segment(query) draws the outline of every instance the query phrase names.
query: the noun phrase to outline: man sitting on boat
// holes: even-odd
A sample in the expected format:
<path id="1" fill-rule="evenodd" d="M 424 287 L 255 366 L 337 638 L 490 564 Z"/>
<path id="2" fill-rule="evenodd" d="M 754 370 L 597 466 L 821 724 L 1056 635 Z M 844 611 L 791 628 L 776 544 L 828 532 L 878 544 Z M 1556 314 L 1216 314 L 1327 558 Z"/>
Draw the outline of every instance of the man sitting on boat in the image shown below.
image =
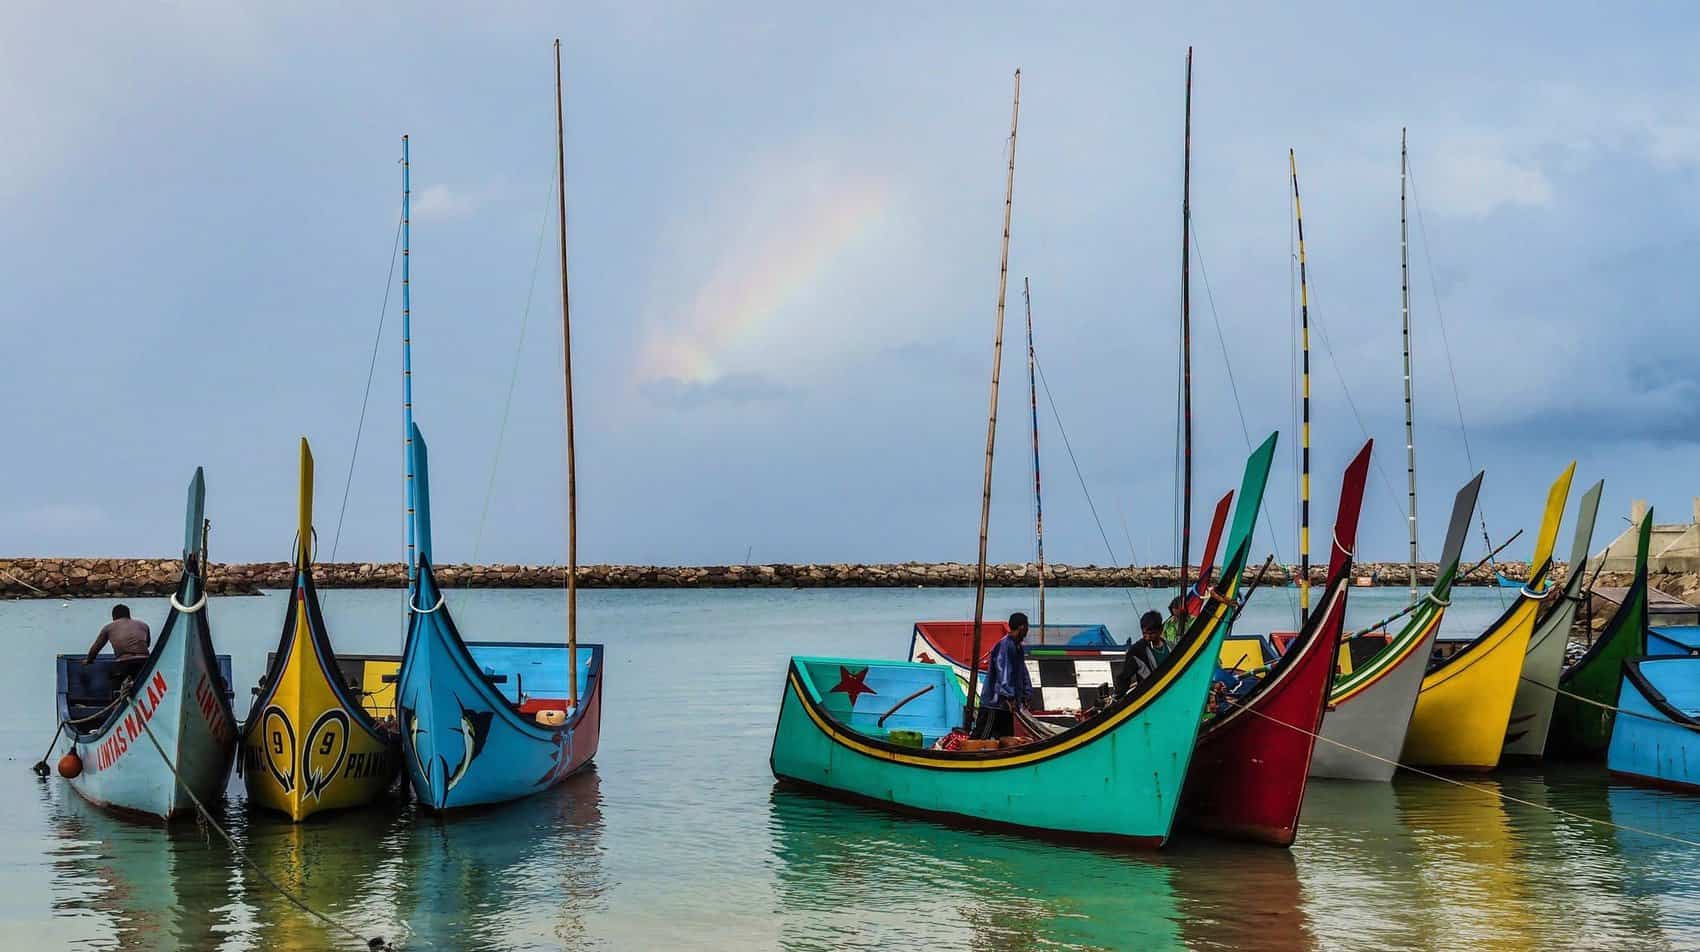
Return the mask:
<path id="1" fill-rule="evenodd" d="M 1130 644 L 1115 682 L 1115 692 L 1117 697 L 1123 696 L 1149 679 L 1169 653 L 1172 643 L 1166 638 L 1167 628 L 1156 611 L 1147 611 L 1140 617 L 1141 637 Z M 1180 599 L 1176 598 L 1170 610 L 1178 609 Z"/>
<path id="2" fill-rule="evenodd" d="M 151 631 L 146 623 L 131 617 L 129 607 L 119 603 L 110 610 L 112 620 L 101 629 L 83 664 L 92 665 L 105 645 L 110 643 L 115 655 L 112 683 L 119 686 L 125 679 L 133 679 L 145 665 L 150 653 Z"/>
<path id="3" fill-rule="evenodd" d="M 1028 632 L 1029 622 L 1025 613 L 1015 612 L 1008 620 L 1009 633 L 992 648 L 987 660 L 984 691 L 972 734 L 975 739 L 987 739 L 1014 736 L 1015 710 L 1025 704 L 1032 690 L 1030 676 L 1026 666 L 1022 643 Z"/>

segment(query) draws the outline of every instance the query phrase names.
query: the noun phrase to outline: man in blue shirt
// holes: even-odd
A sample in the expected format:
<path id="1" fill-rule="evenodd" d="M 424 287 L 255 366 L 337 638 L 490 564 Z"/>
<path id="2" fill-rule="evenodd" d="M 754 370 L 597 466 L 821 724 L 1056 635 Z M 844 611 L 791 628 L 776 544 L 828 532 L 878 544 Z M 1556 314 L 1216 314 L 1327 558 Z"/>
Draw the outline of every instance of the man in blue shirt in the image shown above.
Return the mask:
<path id="1" fill-rule="evenodd" d="M 1022 644 L 1030 626 L 1025 613 L 1017 612 L 1009 617 L 1009 633 L 994 646 L 988 656 L 983 691 L 973 733 L 976 740 L 1014 735 L 1014 715 L 1018 707 L 1025 706 L 1032 689 Z"/>

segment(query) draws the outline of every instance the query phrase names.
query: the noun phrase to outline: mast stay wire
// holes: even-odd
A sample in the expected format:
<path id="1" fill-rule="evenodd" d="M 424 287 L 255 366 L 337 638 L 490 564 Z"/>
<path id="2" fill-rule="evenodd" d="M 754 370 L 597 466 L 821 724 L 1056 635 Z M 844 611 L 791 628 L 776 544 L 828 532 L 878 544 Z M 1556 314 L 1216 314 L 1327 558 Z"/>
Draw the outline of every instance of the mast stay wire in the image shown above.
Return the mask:
<path id="1" fill-rule="evenodd" d="M 1407 157 L 1407 175 L 1410 179 L 1412 202 L 1415 208 L 1424 259 L 1442 342 L 1454 398 L 1462 444 L 1466 455 L 1467 472 L 1476 472 L 1462 406 L 1461 397 L 1440 298 L 1424 217 L 1416 180 Z M 1493 547 L 1486 523 L 1484 506 L 1478 505 L 1477 512 L 1486 547 L 1491 551 Z M 1497 565 L 1489 561 L 1497 574 Z"/>
<path id="2" fill-rule="evenodd" d="M 537 278 L 551 214 L 556 185 L 552 174 L 545 198 L 544 214 L 540 223 L 528 289 L 522 313 L 508 387 L 492 459 L 490 473 L 483 502 L 471 562 L 477 564 L 497 477 L 502 450 L 518 378 L 529 319 L 534 299 Z M 468 587 L 472 583 L 469 574 Z"/>
<path id="3" fill-rule="evenodd" d="M 1206 293 L 1206 299 L 1212 318 L 1231 391 L 1248 453 L 1252 450 L 1249 430 L 1232 365 L 1202 253 L 1202 249 L 1195 225 L 1191 232 L 1191 236 L 1198 262 L 1201 279 Z M 1260 514 L 1263 518 L 1264 528 L 1277 562 L 1283 564 L 1280 552 L 1278 536 L 1273 528 L 1267 507 L 1262 507 Z M 1282 587 L 1296 620 L 1299 614 L 1293 590 L 1289 587 Z"/>
<path id="4" fill-rule="evenodd" d="M 369 364 L 369 369 L 352 449 L 329 560 L 334 563 L 343 526 L 371 392 L 377 358 L 380 350 L 387 316 L 388 301 L 394 285 L 394 277 L 399 251 L 404 216 L 399 212 L 393 241 L 389 270 L 379 314 L 379 319 Z"/>
<path id="5" fill-rule="evenodd" d="M 1033 359 L 1037 376 L 1052 412 L 1067 455 L 1075 472 L 1093 519 L 1108 552 L 1112 565 L 1119 568 L 1120 564 L 1102 523 L 1062 422 L 1058 409 L 1039 360 L 1035 353 Z M 1130 589 L 1123 589 L 1136 613 L 1141 607 Z M 1130 539 L 1130 557 L 1133 556 Z M 1136 558 L 1130 565 L 1136 565 Z"/>

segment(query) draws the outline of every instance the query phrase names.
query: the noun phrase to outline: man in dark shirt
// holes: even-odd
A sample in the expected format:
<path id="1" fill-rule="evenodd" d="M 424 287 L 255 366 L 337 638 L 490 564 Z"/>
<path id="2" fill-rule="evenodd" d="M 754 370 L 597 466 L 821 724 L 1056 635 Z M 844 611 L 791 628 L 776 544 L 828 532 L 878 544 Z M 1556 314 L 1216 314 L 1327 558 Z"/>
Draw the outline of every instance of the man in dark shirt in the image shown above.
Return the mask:
<path id="1" fill-rule="evenodd" d="M 110 642 L 115 655 L 113 684 L 119 684 L 126 678 L 133 679 L 145 665 L 150 653 L 151 633 L 148 624 L 132 618 L 126 605 L 118 604 L 111 611 L 112 621 L 103 627 L 83 663 L 87 665 L 93 664 L 103 647 Z"/>
<path id="2" fill-rule="evenodd" d="M 1172 644 L 1164 638 L 1164 625 L 1161 616 L 1156 611 L 1147 611 L 1140 617 L 1141 636 L 1130 644 L 1115 683 L 1116 697 L 1123 696 L 1149 679 L 1169 653 Z"/>
<path id="3" fill-rule="evenodd" d="M 1025 613 L 1016 612 L 1009 617 L 1009 633 L 994 646 L 988 657 L 984 686 L 972 736 L 979 740 L 1014 735 L 1014 714 L 1019 706 L 1025 705 L 1031 692 L 1031 682 L 1022 645 L 1030 627 Z"/>

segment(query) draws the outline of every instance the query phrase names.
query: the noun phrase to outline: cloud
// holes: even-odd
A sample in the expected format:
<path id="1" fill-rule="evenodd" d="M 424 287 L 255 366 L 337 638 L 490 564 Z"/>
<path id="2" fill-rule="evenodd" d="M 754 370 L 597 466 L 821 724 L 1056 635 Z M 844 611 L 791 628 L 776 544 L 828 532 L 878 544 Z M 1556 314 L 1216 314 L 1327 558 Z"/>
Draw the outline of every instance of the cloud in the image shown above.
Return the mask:
<path id="1" fill-rule="evenodd" d="M 717 404 L 742 405 L 783 401 L 793 393 L 789 388 L 766 376 L 754 373 L 736 373 L 705 381 L 691 380 L 675 377 L 660 378 L 645 382 L 641 387 L 642 392 L 655 403 L 682 409 L 695 409 Z"/>
<path id="2" fill-rule="evenodd" d="M 442 184 L 433 184 L 420 189 L 412 201 L 412 218 L 422 221 L 459 219 L 473 215 L 487 204 L 491 196 L 491 189 L 463 189 Z"/>
<path id="3" fill-rule="evenodd" d="M 1504 207 L 1513 206 L 1543 208 L 1550 205 L 1553 197 L 1553 185 L 1545 170 L 1532 162 L 1503 154 L 1495 144 L 1481 143 L 1476 146 L 1444 151 L 1435 165 L 1428 191 L 1438 211 L 1463 217 L 1483 218 Z"/>

